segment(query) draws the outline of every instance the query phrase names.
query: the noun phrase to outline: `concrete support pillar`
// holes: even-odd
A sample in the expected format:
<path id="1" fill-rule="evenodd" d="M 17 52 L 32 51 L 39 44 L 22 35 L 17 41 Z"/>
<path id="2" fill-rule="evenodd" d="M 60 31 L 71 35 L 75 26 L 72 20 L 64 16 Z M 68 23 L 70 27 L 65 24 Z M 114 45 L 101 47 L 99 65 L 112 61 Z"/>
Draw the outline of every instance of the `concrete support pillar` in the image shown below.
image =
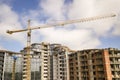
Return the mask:
<path id="1" fill-rule="evenodd" d="M 112 76 L 110 63 L 109 54 L 108 50 L 103 50 L 103 55 L 104 67 L 105 77 L 106 79 L 104 80 L 112 80 Z"/>
<path id="2" fill-rule="evenodd" d="M 88 55 L 88 66 L 89 74 L 89 78 L 90 80 L 94 80 L 93 72 L 93 68 L 92 59 L 92 54 L 91 51 Z"/>

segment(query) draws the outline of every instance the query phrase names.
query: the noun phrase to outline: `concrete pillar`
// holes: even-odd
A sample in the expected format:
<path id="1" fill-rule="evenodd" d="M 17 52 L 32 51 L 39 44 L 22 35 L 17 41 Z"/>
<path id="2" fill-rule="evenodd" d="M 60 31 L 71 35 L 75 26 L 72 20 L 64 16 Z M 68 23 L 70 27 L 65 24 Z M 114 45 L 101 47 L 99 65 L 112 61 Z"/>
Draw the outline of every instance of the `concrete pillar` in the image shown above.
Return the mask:
<path id="1" fill-rule="evenodd" d="M 106 79 L 104 80 L 112 80 L 112 76 L 110 64 L 109 53 L 109 51 L 107 50 L 103 50 L 103 58 L 104 64 L 103 62 L 104 67 L 105 77 Z"/>
<path id="2" fill-rule="evenodd" d="M 88 66 L 89 74 L 89 78 L 90 80 L 94 80 L 93 72 L 93 68 L 92 59 L 92 53 L 91 51 L 88 55 Z"/>

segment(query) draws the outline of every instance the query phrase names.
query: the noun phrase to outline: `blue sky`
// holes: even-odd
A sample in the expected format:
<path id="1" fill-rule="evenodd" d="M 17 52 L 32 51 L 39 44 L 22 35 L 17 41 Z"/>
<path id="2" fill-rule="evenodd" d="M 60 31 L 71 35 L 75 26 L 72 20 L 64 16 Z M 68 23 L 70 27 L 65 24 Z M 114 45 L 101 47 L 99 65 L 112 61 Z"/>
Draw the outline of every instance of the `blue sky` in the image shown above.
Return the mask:
<path id="1" fill-rule="evenodd" d="M 46 24 L 54 24 L 61 21 L 69 20 L 73 20 L 80 19 L 88 17 L 93 17 L 99 15 L 108 15 L 112 13 L 118 15 L 114 18 L 110 18 L 102 20 L 98 20 L 89 22 L 73 24 L 67 25 L 64 27 L 44 29 L 32 31 L 32 43 L 48 42 L 49 43 L 59 43 L 63 45 L 67 46 L 71 49 L 78 50 L 93 48 L 106 48 L 111 47 L 120 49 L 120 22 L 120 1 L 118 0 L 99 0 L 101 1 L 96 0 L 92 0 L 88 2 L 88 0 L 1 0 L 0 3 L 0 10 L 1 8 L 0 17 L 0 24 L 1 28 L 0 35 L 0 49 L 6 49 L 12 51 L 17 51 L 17 52 L 24 48 L 26 45 L 26 33 L 16 33 L 12 35 L 6 34 L 6 30 L 11 30 L 22 29 L 27 27 L 27 20 L 31 18 L 31 25 L 32 27 L 36 26 L 40 26 Z"/>
<path id="2" fill-rule="evenodd" d="M 16 13 L 21 13 L 25 11 L 26 11 L 26 12 L 30 10 L 35 9 L 38 7 L 39 1 L 40 0 L 33 0 L 35 1 L 31 0 L 13 0 L 12 4 L 11 4 L 14 11 L 18 12 Z"/>

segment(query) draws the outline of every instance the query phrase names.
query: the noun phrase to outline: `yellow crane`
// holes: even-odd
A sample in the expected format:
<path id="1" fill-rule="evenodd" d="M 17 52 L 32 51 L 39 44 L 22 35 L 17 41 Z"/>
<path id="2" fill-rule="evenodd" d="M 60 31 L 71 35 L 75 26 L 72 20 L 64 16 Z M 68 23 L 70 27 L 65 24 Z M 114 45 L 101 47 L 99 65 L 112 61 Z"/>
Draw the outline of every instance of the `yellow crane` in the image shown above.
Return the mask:
<path id="1" fill-rule="evenodd" d="M 40 29 L 44 28 L 48 28 L 52 27 L 61 26 L 74 23 L 85 22 L 91 21 L 95 20 L 109 18 L 117 16 L 114 14 L 108 14 L 110 15 L 105 15 L 92 17 L 86 18 L 75 20 L 70 20 L 57 23 L 49 25 L 39 26 L 33 27 L 35 28 L 31 27 L 30 26 L 30 20 L 28 20 L 28 25 L 27 29 L 15 30 L 11 31 L 7 30 L 7 33 L 11 34 L 14 33 L 27 31 L 27 52 L 28 53 L 24 54 L 23 59 L 23 64 L 24 62 L 23 67 L 23 76 L 22 74 L 23 80 L 31 80 L 31 74 L 30 63 L 31 65 L 30 58 L 31 60 L 30 56 L 30 52 L 31 40 L 31 30 Z"/>

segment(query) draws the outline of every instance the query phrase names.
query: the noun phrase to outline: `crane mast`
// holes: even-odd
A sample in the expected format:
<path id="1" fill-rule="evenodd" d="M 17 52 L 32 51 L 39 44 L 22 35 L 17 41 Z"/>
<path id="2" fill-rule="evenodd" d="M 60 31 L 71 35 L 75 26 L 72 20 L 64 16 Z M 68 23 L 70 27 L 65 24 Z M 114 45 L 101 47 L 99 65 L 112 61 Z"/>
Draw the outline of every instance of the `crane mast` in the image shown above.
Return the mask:
<path id="1" fill-rule="evenodd" d="M 23 73 L 22 77 L 23 75 L 23 80 L 31 80 L 31 62 L 30 51 L 31 47 L 30 49 L 31 43 L 31 30 L 40 29 L 44 28 L 48 28 L 52 27 L 61 26 L 74 23 L 85 22 L 91 21 L 95 20 L 109 18 L 117 16 L 114 14 L 110 14 L 108 15 L 96 16 L 94 17 L 86 18 L 75 20 L 70 20 L 58 23 L 53 24 L 51 25 L 37 26 L 33 28 L 34 27 L 30 27 L 30 20 L 28 20 L 28 25 L 27 29 L 17 30 L 15 30 L 11 31 L 7 30 L 7 33 L 11 34 L 14 33 L 27 31 L 27 49 L 26 47 L 27 51 L 26 54 L 23 54 L 23 64 L 24 62 L 23 67 Z"/>
<path id="2" fill-rule="evenodd" d="M 31 61 L 30 55 L 30 51 L 31 47 L 30 49 L 31 43 L 31 33 L 30 24 L 30 20 L 28 20 L 28 26 L 27 30 L 28 28 L 27 35 L 27 45 L 26 50 L 27 50 L 26 54 L 23 54 L 23 64 L 24 62 L 23 67 L 23 76 L 22 74 L 23 78 L 22 76 L 23 80 L 31 80 L 31 63 L 30 59 Z"/>

